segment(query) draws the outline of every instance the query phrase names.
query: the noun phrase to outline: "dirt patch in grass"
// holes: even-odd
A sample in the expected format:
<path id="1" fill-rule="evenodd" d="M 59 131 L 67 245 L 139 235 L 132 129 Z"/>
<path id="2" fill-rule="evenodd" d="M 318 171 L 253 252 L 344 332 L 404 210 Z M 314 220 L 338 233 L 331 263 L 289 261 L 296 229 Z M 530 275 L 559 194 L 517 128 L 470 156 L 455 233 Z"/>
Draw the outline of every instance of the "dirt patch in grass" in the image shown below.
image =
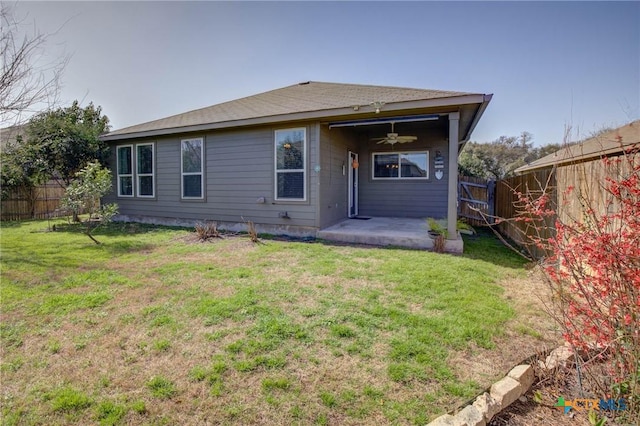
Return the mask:
<path id="1" fill-rule="evenodd" d="M 525 276 L 509 277 L 499 283 L 505 290 L 504 297 L 510 302 L 517 313 L 516 317 L 505 325 L 502 336 L 495 339 L 495 348 L 487 349 L 471 344 L 466 350 L 457 352 L 451 359 L 452 363 L 459 366 L 461 380 L 473 380 L 486 385 L 488 389 L 496 377 L 503 375 L 516 365 L 529 360 L 537 355 L 544 357 L 544 353 L 563 344 L 562 337 L 558 327 L 547 313 L 549 302 L 550 292 L 537 268 L 532 268 Z M 541 424 L 566 425 L 587 424 L 586 415 L 566 416 L 559 410 L 553 407 L 553 403 L 562 392 L 562 386 L 558 386 L 559 380 L 554 380 L 554 385 L 537 384 L 522 398 L 494 417 L 489 426 L 536 426 Z M 534 402 L 534 392 L 538 392 L 543 398 L 544 403 Z"/>
<path id="2" fill-rule="evenodd" d="M 548 304 L 549 290 L 542 280 L 538 270 L 529 270 L 526 276 L 510 277 L 498 282 L 505 290 L 504 296 L 510 303 L 517 313 L 514 319 L 508 322 L 503 329 L 503 335 L 494 339 L 494 348 L 487 349 L 471 344 L 466 350 L 457 352 L 451 359 L 452 363 L 459 366 L 463 378 L 485 383 L 488 378 L 506 374 L 510 369 L 532 356 L 552 349 L 563 343 L 559 330 L 554 322 L 545 311 Z"/>
<path id="3" fill-rule="evenodd" d="M 248 234 L 229 232 L 220 231 L 220 236 L 216 237 L 208 238 L 203 240 L 194 232 L 181 236 L 175 238 L 172 240 L 186 244 L 215 244 L 227 240 L 231 240 L 247 242 L 253 244 L 250 240 Z"/>

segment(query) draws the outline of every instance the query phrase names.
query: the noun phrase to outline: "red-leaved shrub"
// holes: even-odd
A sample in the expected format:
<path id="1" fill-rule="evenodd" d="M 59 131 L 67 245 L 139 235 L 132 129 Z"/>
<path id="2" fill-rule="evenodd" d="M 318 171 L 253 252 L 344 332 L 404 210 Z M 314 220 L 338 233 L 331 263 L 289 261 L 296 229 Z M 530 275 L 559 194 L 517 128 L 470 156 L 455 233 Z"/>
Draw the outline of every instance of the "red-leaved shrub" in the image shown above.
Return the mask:
<path id="1" fill-rule="evenodd" d="M 601 173 L 596 176 L 584 174 L 580 178 L 578 187 L 568 186 L 556 208 L 550 207 L 550 191 L 517 193 L 520 216 L 515 219 L 534 227 L 547 226 L 550 217 L 555 217 L 555 236 L 542 238 L 543 232 L 529 232 L 528 241 L 548 254 L 541 262 L 546 279 L 551 288 L 554 305 L 552 312 L 562 329 L 564 338 L 578 352 L 606 366 L 607 374 L 594 379 L 603 397 L 625 398 L 628 410 L 624 415 L 630 420 L 638 418 L 640 382 L 640 155 L 633 149 L 621 156 L 601 159 Z M 569 205 L 580 205 L 580 217 L 569 217 L 562 209 Z"/>

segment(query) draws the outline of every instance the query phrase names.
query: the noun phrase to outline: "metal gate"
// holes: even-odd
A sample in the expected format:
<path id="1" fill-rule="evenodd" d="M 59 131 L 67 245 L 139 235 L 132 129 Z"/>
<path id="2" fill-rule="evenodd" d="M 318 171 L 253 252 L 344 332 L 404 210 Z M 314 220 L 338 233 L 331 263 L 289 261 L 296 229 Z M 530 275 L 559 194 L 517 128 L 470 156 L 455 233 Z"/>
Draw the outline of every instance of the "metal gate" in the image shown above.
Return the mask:
<path id="1" fill-rule="evenodd" d="M 459 176 L 458 183 L 458 218 L 464 218 L 472 225 L 479 226 L 486 225 L 485 216 L 489 223 L 494 223 L 496 182 L 493 180 L 487 180 L 480 178 L 464 176 Z"/>

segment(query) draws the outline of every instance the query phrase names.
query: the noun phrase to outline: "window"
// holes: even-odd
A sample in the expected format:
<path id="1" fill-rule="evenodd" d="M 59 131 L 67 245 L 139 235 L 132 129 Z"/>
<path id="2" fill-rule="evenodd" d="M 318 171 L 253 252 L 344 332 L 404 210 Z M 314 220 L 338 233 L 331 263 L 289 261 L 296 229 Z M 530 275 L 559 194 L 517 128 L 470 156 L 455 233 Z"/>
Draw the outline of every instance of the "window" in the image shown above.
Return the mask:
<path id="1" fill-rule="evenodd" d="M 403 153 L 373 153 L 373 179 L 428 179 L 428 152 L 405 152 Z"/>
<path id="2" fill-rule="evenodd" d="M 137 197 L 152 198 L 155 196 L 154 168 L 155 164 L 154 151 L 154 143 L 135 144 L 135 150 L 133 145 L 118 146 L 116 150 L 117 154 L 117 191 L 119 197 Z"/>
<path id="3" fill-rule="evenodd" d="M 137 167 L 136 171 L 137 177 L 137 193 L 139 197 L 154 197 L 154 144 L 138 144 L 136 147 L 136 160 Z"/>
<path id="4" fill-rule="evenodd" d="M 304 201 L 306 197 L 305 183 L 306 165 L 306 129 L 302 128 L 294 129 L 279 130 L 275 132 L 275 200 L 293 200 Z"/>
<path id="5" fill-rule="evenodd" d="M 203 199 L 203 138 L 196 139 L 190 139 L 182 140 L 181 147 L 181 155 L 182 159 L 181 163 L 182 185 L 182 198 L 189 199 Z"/>
<path id="6" fill-rule="evenodd" d="M 117 184 L 118 196 L 125 197 L 133 197 L 133 179 L 132 156 L 132 146 L 119 146 L 117 149 Z"/>

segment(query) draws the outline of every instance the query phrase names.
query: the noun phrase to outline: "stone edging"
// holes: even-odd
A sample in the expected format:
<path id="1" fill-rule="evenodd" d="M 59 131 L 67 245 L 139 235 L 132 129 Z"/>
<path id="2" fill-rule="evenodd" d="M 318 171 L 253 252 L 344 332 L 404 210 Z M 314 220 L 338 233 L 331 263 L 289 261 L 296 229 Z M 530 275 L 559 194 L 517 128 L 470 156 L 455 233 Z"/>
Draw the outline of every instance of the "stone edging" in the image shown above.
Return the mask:
<path id="1" fill-rule="evenodd" d="M 489 392 L 485 392 L 476 398 L 473 403 L 461 409 L 455 415 L 447 414 L 440 416 L 426 426 L 486 426 L 494 416 L 506 408 L 527 392 L 534 383 L 535 375 L 532 365 L 528 364 L 522 364 L 515 367 L 503 378 L 492 385 Z M 544 361 L 538 361 L 538 366 L 545 370 L 553 370 L 562 365 L 566 365 L 573 359 L 573 354 L 567 346 L 561 346 L 551 351 Z"/>

